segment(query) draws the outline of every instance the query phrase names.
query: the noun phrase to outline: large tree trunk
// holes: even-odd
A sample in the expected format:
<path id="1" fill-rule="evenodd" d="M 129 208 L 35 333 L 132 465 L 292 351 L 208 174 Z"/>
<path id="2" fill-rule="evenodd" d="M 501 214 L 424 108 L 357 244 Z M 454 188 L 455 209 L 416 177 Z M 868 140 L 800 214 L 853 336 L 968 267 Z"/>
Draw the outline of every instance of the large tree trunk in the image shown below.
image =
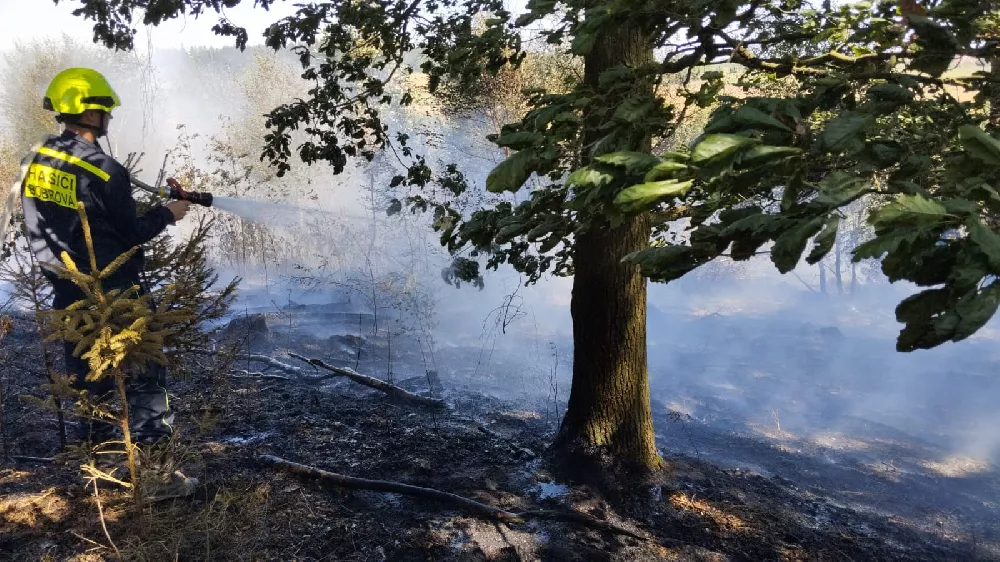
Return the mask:
<path id="1" fill-rule="evenodd" d="M 1000 126 L 1000 96 L 995 95 L 990 98 L 990 108 L 989 113 L 990 121 L 993 126 Z M 994 80 L 1000 78 L 1000 57 L 992 57 L 989 59 L 990 67 L 990 73 L 994 74 Z"/>
<path id="2" fill-rule="evenodd" d="M 574 339 L 573 381 L 568 407 L 553 449 L 560 458 L 579 467 L 589 465 L 577 461 L 610 461 L 618 467 L 646 471 L 658 469 L 663 464 L 656 449 L 651 412 L 647 365 L 646 330 L 647 283 L 637 266 L 621 263 L 622 258 L 632 252 L 648 247 L 651 228 L 648 213 L 627 218 L 617 229 L 599 221 L 576 237 L 573 254 L 574 280 L 571 305 Z M 605 69 L 623 65 L 637 66 L 653 59 L 647 39 L 635 29 L 621 27 L 600 37 L 585 64 L 585 82 L 598 90 L 598 78 Z M 610 117 L 619 98 L 589 113 L 588 126 Z M 632 139 L 633 146 L 619 144 L 616 149 L 649 150 L 649 139 Z M 592 129 L 584 135 L 586 145 L 593 143 L 598 137 Z M 634 91 L 651 91 L 651 85 L 641 82 Z"/>

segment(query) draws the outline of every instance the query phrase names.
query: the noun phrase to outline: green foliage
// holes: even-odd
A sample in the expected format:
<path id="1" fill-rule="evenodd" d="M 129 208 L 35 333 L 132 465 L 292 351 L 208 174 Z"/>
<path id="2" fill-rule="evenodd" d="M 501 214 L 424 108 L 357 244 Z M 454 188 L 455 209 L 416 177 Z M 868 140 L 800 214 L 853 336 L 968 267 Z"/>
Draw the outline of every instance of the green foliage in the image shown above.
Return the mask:
<path id="1" fill-rule="evenodd" d="M 1000 142 L 989 135 L 979 128 L 971 125 L 965 125 L 959 128 L 960 138 L 967 153 L 983 163 L 992 166 L 996 166 L 1000 165 Z"/>
<path id="2" fill-rule="evenodd" d="M 486 189 L 493 193 L 508 191 L 514 192 L 518 191 L 532 173 L 532 166 L 535 159 L 531 152 L 521 150 L 505 160 L 490 173 L 486 181 Z"/>
<path id="3" fill-rule="evenodd" d="M 650 213 L 655 219 L 651 246 L 629 256 L 652 280 L 671 281 L 724 254 L 737 262 L 767 251 L 779 272 L 791 271 L 802 259 L 815 264 L 836 248 L 848 209 L 870 203 L 870 239 L 855 240 L 854 261 L 879 258 L 889 280 L 907 280 L 926 289 L 900 305 L 900 350 L 924 348 L 970 336 L 996 311 L 996 228 L 1000 226 L 997 164 L 1000 160 L 997 113 L 989 104 L 1000 92 L 995 72 L 959 76 L 950 69 L 957 57 L 997 60 L 997 8 L 966 0 L 911 2 L 879 0 L 813 7 L 806 2 L 731 0 L 652 4 L 627 0 L 614 3 L 528 1 L 525 14 L 511 15 L 497 0 L 446 0 L 432 3 L 314 3 L 268 29 L 265 37 L 272 48 L 293 44 L 303 63 L 303 77 L 317 82 L 307 98 L 271 111 L 265 156 L 282 171 L 288 170 L 290 132 L 305 128 L 310 138 L 297 148 L 302 161 L 326 161 L 339 173 L 351 156 L 368 158 L 389 145 L 407 160 L 393 187 L 425 189 L 430 195 L 399 197 L 415 210 L 433 209 L 447 220 L 436 225 L 448 250 L 485 258 L 487 268 L 508 263 L 534 280 L 544 273 L 571 274 L 573 235 L 594 225 L 614 225 L 632 213 Z M 515 68 L 526 59 L 522 31 L 545 20 L 534 33 L 567 60 L 586 55 L 597 56 L 601 35 L 626 26 L 664 58 L 605 70 L 596 80 L 525 91 L 524 112 L 489 138 L 511 153 L 489 176 L 486 188 L 502 199 L 472 213 L 458 213 L 450 203 L 471 186 L 454 167 L 436 171 L 402 133 L 394 138 L 381 116 L 388 105 L 409 103 L 412 98 L 385 93 L 394 73 L 423 72 L 430 92 L 461 88 Z M 141 3 L 133 0 L 84 0 L 79 13 L 95 20 L 95 38 L 116 47 L 131 47 L 127 23 Z M 680 128 L 687 111 L 717 105 L 701 136 L 671 153 L 625 153 L 653 139 L 664 145 Z M 658 87 L 652 97 L 643 85 L 690 79 L 697 69 L 702 83 L 669 103 Z M 220 7 L 220 3 L 187 1 L 158 5 L 146 19 L 153 23 L 189 10 Z M 741 67 L 740 97 L 725 86 L 721 64 Z M 679 218 L 689 220 L 682 238 L 671 239 L 667 227 Z M 218 31 L 245 41 L 245 33 L 223 20 Z M 418 68 L 404 56 L 415 49 L 424 53 Z M 477 277 L 480 270 L 463 266 L 455 270 Z"/>
<path id="4" fill-rule="evenodd" d="M 145 270 L 153 301 L 168 298 L 176 309 L 189 311 L 190 317 L 165 339 L 167 358 L 177 374 L 184 371 L 180 368 L 186 364 L 185 359 L 190 351 L 204 348 L 205 342 L 209 335 L 205 325 L 225 317 L 236 294 L 240 279 L 236 278 L 223 285 L 219 285 L 219 276 L 208 263 L 209 240 L 216 226 L 214 219 L 201 215 L 190 234 L 180 243 L 173 243 L 165 233 L 146 245 L 146 261 Z"/>
<path id="5" fill-rule="evenodd" d="M 166 356 L 176 374 L 187 374 L 185 358 L 191 350 L 202 349 L 209 334 L 206 330 L 207 323 L 226 317 L 241 279 L 237 278 L 219 287 L 219 276 L 209 264 L 210 240 L 220 229 L 216 220 L 209 216 L 200 215 L 194 210 L 196 222 L 191 233 L 178 243 L 173 241 L 171 234 L 165 231 L 143 246 L 144 264 L 143 280 L 150 292 L 150 298 L 155 302 L 165 297 L 171 300 L 173 309 L 188 311 L 190 318 L 165 338 Z M 154 205 L 163 202 L 158 197 L 137 189 L 133 194 L 137 202 L 137 212 L 144 213 Z M 131 153 L 126 161 L 130 168 L 130 173 L 139 173 L 138 166 L 141 157 Z M 187 139 L 181 138 L 182 145 Z"/>
<path id="6" fill-rule="evenodd" d="M 83 205 L 79 202 L 78 207 L 83 223 L 86 244 L 90 257 L 90 273 L 83 273 L 65 251 L 61 257 L 64 266 L 58 273 L 78 286 L 86 297 L 63 310 L 51 311 L 53 330 L 47 341 L 67 341 L 76 345 L 73 353 L 89 363 L 88 380 L 94 381 L 128 370 L 142 371 L 150 361 L 162 365 L 169 364 L 163 349 L 167 338 L 192 319 L 191 312 L 173 307 L 176 293 L 166 293 L 156 306 L 151 305 L 150 295 L 140 295 L 138 286 L 105 290 L 101 282 L 115 273 L 138 250 L 138 246 L 123 254 L 101 269 L 97 267 L 89 225 Z"/>
<path id="7" fill-rule="evenodd" d="M 645 208 L 654 204 L 660 200 L 670 197 L 683 197 L 691 188 L 694 180 L 685 180 L 669 179 L 649 182 L 629 187 L 619 192 L 614 201 L 616 205 L 626 211 L 630 211 Z"/>
<path id="8" fill-rule="evenodd" d="M 60 277 L 72 281 L 85 296 L 63 310 L 49 310 L 47 324 L 53 328 L 45 342 L 65 341 L 75 345 L 74 354 L 88 363 L 87 381 L 113 379 L 123 408 L 116 416 L 124 435 L 124 444 L 131 478 L 130 485 L 136 501 L 142 500 L 135 446 L 131 439 L 125 379 L 132 374 L 143 373 L 149 364 L 169 365 L 169 361 L 164 351 L 167 340 L 193 321 L 195 316 L 190 311 L 176 305 L 182 293 L 172 286 L 160 293 L 158 302 L 153 304 L 150 294 L 140 294 L 138 286 L 106 290 L 102 282 L 110 277 L 139 250 L 138 246 L 127 251 L 102 268 L 98 268 L 90 226 L 83 202 L 77 204 L 90 263 L 85 274 L 65 251 L 60 257 L 64 266 L 56 271 Z M 97 409 L 84 398 L 79 404 L 82 413 L 89 417 L 110 415 L 101 409 Z M 98 477 L 110 477 L 90 464 L 85 468 Z"/>

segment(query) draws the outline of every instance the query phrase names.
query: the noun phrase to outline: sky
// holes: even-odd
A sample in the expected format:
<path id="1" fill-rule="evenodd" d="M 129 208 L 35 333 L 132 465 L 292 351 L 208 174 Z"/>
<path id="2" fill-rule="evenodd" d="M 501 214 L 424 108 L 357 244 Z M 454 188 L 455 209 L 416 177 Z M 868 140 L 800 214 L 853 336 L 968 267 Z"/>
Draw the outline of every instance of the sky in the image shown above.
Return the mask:
<path id="1" fill-rule="evenodd" d="M 92 22 L 72 15 L 73 10 L 80 5 L 79 0 L 63 0 L 56 6 L 52 0 L 0 0 L 0 53 L 11 49 L 15 43 L 36 39 L 57 38 L 64 34 L 86 41 L 92 40 Z M 213 12 L 196 19 L 190 16 L 163 23 L 159 27 L 147 29 L 139 23 L 135 46 L 139 49 L 144 49 L 151 37 L 153 48 L 187 48 L 200 46 L 223 47 L 234 45 L 234 38 L 215 36 L 210 29 L 219 19 Z M 251 45 L 262 43 L 262 33 L 270 23 L 294 12 L 293 2 L 279 1 L 268 11 L 254 8 L 254 0 L 244 0 L 240 6 L 225 11 L 225 15 L 235 24 L 247 28 Z"/>

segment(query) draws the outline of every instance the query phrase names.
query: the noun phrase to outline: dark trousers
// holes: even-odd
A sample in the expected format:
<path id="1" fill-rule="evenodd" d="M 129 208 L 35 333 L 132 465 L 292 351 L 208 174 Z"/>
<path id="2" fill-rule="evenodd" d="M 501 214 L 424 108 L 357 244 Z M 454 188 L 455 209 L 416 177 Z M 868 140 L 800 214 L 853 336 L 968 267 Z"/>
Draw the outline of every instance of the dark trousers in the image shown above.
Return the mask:
<path id="1" fill-rule="evenodd" d="M 167 392 L 167 369 L 163 366 L 150 362 L 142 373 L 128 373 L 126 384 L 126 395 L 129 408 L 129 420 L 133 441 L 149 443 L 168 437 L 172 434 L 173 411 L 170 407 Z M 117 391 L 113 377 L 108 376 L 98 381 L 86 381 L 89 367 L 86 361 L 74 356 L 75 345 L 64 341 L 64 355 L 66 370 L 74 376 L 72 386 L 79 391 L 86 391 L 93 403 L 102 403 L 115 396 Z M 61 311 L 84 296 L 74 287 L 56 287 L 52 308 Z M 84 438 L 93 435 L 107 435 L 114 428 L 103 422 L 84 423 Z"/>

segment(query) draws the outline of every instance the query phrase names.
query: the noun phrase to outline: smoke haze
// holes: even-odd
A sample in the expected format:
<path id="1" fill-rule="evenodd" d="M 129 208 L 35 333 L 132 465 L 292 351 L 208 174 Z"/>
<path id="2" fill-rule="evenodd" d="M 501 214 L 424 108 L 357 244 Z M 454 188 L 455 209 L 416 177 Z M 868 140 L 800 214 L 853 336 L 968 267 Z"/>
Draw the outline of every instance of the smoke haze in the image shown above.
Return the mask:
<path id="1" fill-rule="evenodd" d="M 874 475 L 890 464 L 895 472 L 948 482 L 977 477 L 962 497 L 982 508 L 997 485 L 996 463 L 1000 460 L 1000 378 L 996 377 L 998 324 L 995 319 L 970 340 L 908 354 L 896 353 L 894 306 L 916 288 L 888 284 L 875 272 L 858 272 L 855 284 L 845 259 L 841 295 L 831 271 L 822 295 L 819 268 L 800 266 L 793 274 L 777 275 L 765 255 L 745 264 L 713 264 L 671 285 L 650 285 L 648 329 L 650 379 L 658 429 L 664 449 L 787 477 L 813 477 L 805 458 Z M 275 228 L 267 242 L 243 247 L 220 241 L 213 255 L 220 273 L 244 278 L 234 316 L 254 312 L 273 313 L 277 330 L 291 306 L 350 302 L 352 312 L 384 315 L 404 339 L 419 340 L 421 352 L 433 341 L 436 367 L 459 381 L 472 370 L 482 381 L 462 381 L 501 398 L 523 400 L 526 405 L 565 408 L 572 363 L 570 280 L 547 278 L 529 288 L 509 267 L 485 274 L 485 288 L 447 286 L 441 275 L 451 261 L 422 215 L 387 215 L 386 185 L 395 172 L 391 160 L 372 167 L 357 165 L 336 176 L 327 166 L 297 164 L 287 178 L 273 178 L 259 159 L 261 112 L 295 95 L 296 62 L 289 55 L 230 49 L 158 50 L 145 60 L 109 54 L 94 67 L 106 73 L 125 102 L 113 121 L 112 148 L 119 158 L 130 152 L 145 152 L 143 178 L 153 182 L 164 155 L 178 147 L 179 127 L 192 136 L 189 160 L 207 171 L 235 163 L 251 167 L 247 179 L 225 184 L 219 174 L 205 174 L 208 189 L 220 195 L 218 208 Z M 502 154 L 471 133 L 478 124 L 453 120 L 430 107 L 392 115 L 393 126 L 425 131 L 421 147 L 428 160 L 459 161 L 478 186 Z M 298 313 L 297 326 L 322 339 L 341 334 L 346 327 L 312 319 L 307 311 Z M 58 67 L 89 61 L 85 48 L 53 42 Z M 220 152 L 209 140 L 214 134 L 229 139 L 234 161 L 212 161 Z M 9 54 L 5 74 L 29 64 L 30 50 Z M 265 83 L 268 75 L 290 81 L 279 89 Z M 175 151 L 169 165 L 181 163 Z"/>

